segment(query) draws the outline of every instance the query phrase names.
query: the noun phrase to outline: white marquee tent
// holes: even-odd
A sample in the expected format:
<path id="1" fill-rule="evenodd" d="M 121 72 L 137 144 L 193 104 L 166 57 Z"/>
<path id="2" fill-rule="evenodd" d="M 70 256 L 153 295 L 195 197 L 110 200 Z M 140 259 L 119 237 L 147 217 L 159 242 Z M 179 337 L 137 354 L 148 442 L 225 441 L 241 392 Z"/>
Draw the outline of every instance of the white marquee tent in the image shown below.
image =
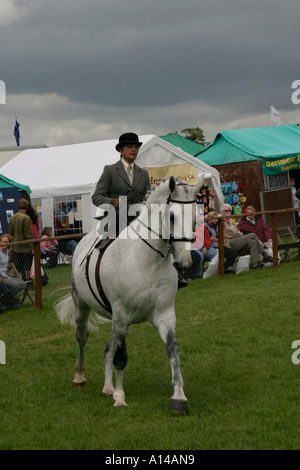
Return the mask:
<path id="1" fill-rule="evenodd" d="M 48 146 L 44 145 L 35 145 L 28 147 L 29 146 L 0 147 L 0 168 L 10 161 L 23 151 L 26 149 L 46 148 Z"/>
<path id="2" fill-rule="evenodd" d="M 81 201 L 80 208 L 82 212 L 82 228 L 84 233 L 90 230 L 95 226 L 96 207 L 91 203 L 91 196 L 105 165 L 112 164 L 118 160 L 119 154 L 115 149 L 118 140 L 107 140 L 95 142 L 85 143 L 46 148 L 28 149 L 23 151 L 10 161 L 1 167 L 1 174 L 31 188 L 31 199 L 39 200 L 43 226 L 53 226 L 53 202 L 56 197 L 79 195 Z M 218 208 L 222 200 L 219 174 L 217 170 L 186 153 L 179 148 L 154 135 L 139 136 L 143 143 L 136 161 L 139 166 L 147 168 L 153 182 L 162 176 L 169 175 L 179 176 L 193 184 L 193 179 L 202 174 L 206 174 L 209 180 L 208 184 L 213 187 L 216 195 L 216 203 Z"/>

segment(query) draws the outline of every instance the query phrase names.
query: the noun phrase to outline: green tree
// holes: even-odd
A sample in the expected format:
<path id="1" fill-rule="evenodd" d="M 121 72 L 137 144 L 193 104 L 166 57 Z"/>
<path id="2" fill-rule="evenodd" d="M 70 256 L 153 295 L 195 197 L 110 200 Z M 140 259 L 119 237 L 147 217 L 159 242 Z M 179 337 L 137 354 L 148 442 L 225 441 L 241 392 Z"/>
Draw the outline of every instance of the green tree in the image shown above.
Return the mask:
<path id="1" fill-rule="evenodd" d="M 205 146 L 210 145 L 208 144 L 210 143 L 205 141 L 205 137 L 202 129 L 198 127 L 194 128 L 187 128 L 183 129 L 180 131 L 184 137 L 194 142 Z M 174 132 L 171 132 L 167 135 L 171 135 L 178 134 L 178 130 Z"/>
<path id="2" fill-rule="evenodd" d="M 205 146 L 209 143 L 205 141 L 205 137 L 202 129 L 198 127 L 194 128 L 186 128 L 181 130 L 181 132 L 185 138 L 186 138 L 192 141 Z"/>

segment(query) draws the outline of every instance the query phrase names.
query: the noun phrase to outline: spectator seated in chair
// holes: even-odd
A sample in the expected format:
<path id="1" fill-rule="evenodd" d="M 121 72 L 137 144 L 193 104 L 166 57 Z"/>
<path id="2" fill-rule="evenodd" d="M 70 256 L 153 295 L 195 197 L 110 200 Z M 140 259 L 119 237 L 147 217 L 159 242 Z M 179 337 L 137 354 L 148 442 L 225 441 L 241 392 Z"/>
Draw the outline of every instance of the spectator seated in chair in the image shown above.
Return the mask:
<path id="1" fill-rule="evenodd" d="M 58 248 L 58 241 L 54 239 L 55 240 L 49 240 L 41 241 L 40 247 L 41 249 L 41 258 L 43 259 L 47 259 L 47 267 L 50 269 L 55 268 L 57 264 L 59 251 Z M 50 227 L 45 227 L 43 230 L 42 235 L 42 239 L 45 238 L 52 237 L 52 228 Z"/>
<path id="2" fill-rule="evenodd" d="M 77 241 L 74 239 L 69 238 L 71 239 L 62 239 L 58 241 L 59 249 L 60 252 L 66 255 L 73 256 L 75 249 L 77 245 Z M 61 230 L 57 232 L 57 236 L 69 235 L 73 235 L 73 231 L 69 230 L 66 223 L 62 223 L 61 228 Z"/>
<path id="3" fill-rule="evenodd" d="M 218 219 L 219 215 L 214 211 L 210 211 L 205 217 L 205 222 L 204 226 L 210 237 L 211 241 L 211 246 L 217 250 L 219 245 L 218 224 Z M 232 249 L 228 247 L 224 247 L 224 271 L 227 275 L 227 273 L 235 273 L 236 271 L 235 261 L 237 257 L 236 252 Z"/>
<path id="4" fill-rule="evenodd" d="M 242 256 L 247 254 L 251 255 L 253 269 L 260 268 L 264 267 L 264 261 L 273 262 L 273 258 L 265 254 L 264 246 L 255 233 L 249 233 L 244 235 L 230 219 L 232 211 L 231 205 L 227 204 L 223 204 L 221 209 L 222 211 L 222 216 L 227 217 L 223 220 L 224 224 L 224 247 L 231 248 L 236 252 L 238 256 Z"/>
<path id="5" fill-rule="evenodd" d="M 14 277 L 8 269 L 9 257 L 9 250 L 7 245 L 12 241 L 11 237 L 7 234 L 3 234 L 0 238 L 0 271 L 1 297 L 1 302 L 4 308 L 14 308 L 18 306 L 19 302 L 19 293 L 26 288 L 26 282 L 21 279 L 17 277 Z"/>
<path id="6" fill-rule="evenodd" d="M 217 254 L 217 249 L 213 246 L 209 231 L 207 229 L 203 224 L 197 224 L 195 228 L 195 238 L 193 242 L 191 255 L 193 263 L 191 267 L 187 269 L 184 275 L 185 278 L 188 279 L 198 278 L 203 276 L 203 263 L 206 261 L 211 261 Z"/>
<path id="7" fill-rule="evenodd" d="M 260 241 L 263 243 L 265 248 L 272 248 L 272 236 L 270 231 L 268 227 L 262 218 L 263 217 L 256 217 L 255 215 L 256 209 L 252 206 L 248 206 L 246 209 L 246 217 L 239 222 L 237 226 L 240 231 L 244 234 L 255 233 Z"/>

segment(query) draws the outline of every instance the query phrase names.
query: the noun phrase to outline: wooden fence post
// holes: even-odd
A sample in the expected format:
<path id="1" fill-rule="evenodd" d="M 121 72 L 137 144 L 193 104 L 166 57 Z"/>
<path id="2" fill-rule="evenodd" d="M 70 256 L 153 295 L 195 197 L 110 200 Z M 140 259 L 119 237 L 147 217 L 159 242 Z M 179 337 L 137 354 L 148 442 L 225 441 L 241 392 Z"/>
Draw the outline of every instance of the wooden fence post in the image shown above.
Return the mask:
<path id="1" fill-rule="evenodd" d="M 219 260 L 219 275 L 224 275 L 224 228 L 223 219 L 218 219 L 218 240 Z"/>
<path id="2" fill-rule="evenodd" d="M 272 236 L 272 240 L 273 260 L 273 265 L 274 267 L 278 267 L 278 248 L 277 229 L 277 217 L 276 213 L 271 213 L 271 222 Z"/>

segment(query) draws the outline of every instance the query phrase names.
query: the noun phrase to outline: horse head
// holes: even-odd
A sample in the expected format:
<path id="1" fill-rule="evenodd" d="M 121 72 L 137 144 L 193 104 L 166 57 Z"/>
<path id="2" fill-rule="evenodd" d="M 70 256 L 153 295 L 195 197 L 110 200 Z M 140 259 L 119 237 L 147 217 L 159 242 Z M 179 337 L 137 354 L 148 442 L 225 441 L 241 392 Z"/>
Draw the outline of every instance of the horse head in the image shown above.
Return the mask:
<path id="1" fill-rule="evenodd" d="M 196 203 L 196 196 L 203 185 L 205 175 L 198 180 L 196 185 L 192 186 L 180 180 L 173 177 L 161 181 L 154 186 L 145 204 L 145 216 L 147 220 L 146 236 L 148 230 L 151 234 L 151 241 L 150 246 L 154 248 L 153 239 L 162 240 L 169 246 L 174 258 L 174 267 L 186 270 L 191 264 L 191 250 L 196 222 L 200 215 Z"/>
<path id="2" fill-rule="evenodd" d="M 174 259 L 174 266 L 177 268 L 186 269 L 192 264 L 191 254 L 192 244 L 194 237 L 194 233 L 196 221 L 199 216 L 196 203 L 196 196 L 203 184 L 203 178 L 200 178 L 195 186 L 191 186 L 179 180 L 175 180 L 172 176 L 169 181 L 169 191 L 168 202 L 170 213 L 170 241 L 172 244 L 172 252 Z"/>

